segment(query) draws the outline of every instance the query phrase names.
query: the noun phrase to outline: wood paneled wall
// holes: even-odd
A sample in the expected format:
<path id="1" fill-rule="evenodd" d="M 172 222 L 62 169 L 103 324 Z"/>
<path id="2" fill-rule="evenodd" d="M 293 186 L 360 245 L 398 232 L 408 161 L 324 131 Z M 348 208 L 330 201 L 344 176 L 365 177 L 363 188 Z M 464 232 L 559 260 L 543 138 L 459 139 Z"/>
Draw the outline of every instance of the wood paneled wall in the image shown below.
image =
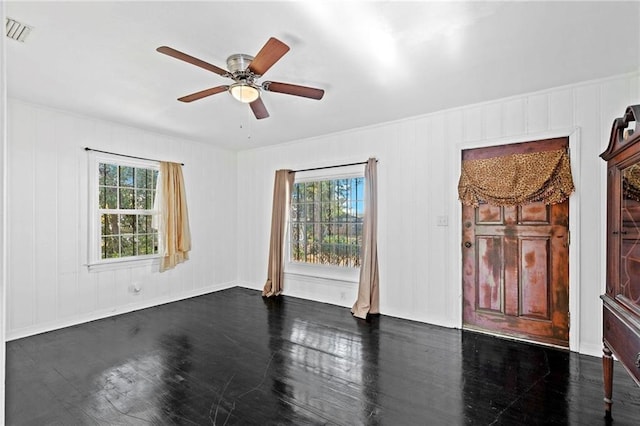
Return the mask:
<path id="1" fill-rule="evenodd" d="M 280 167 L 296 169 L 366 160 L 370 155 L 379 158 L 379 247 L 381 282 L 381 310 L 384 314 L 451 327 L 461 326 L 460 205 L 456 198 L 461 149 L 538 139 L 552 135 L 570 135 L 576 145 L 571 157 L 577 190 L 572 202 L 579 215 L 573 224 L 579 246 L 573 248 L 580 256 L 574 256 L 574 294 L 579 285 L 579 299 L 574 300 L 578 318 L 571 321 L 579 327 L 573 350 L 596 355 L 601 351 L 601 310 L 598 297 L 602 292 L 604 281 L 605 168 L 598 156 L 605 149 L 612 120 L 623 113 L 627 105 L 640 102 L 640 74 L 632 74 L 567 86 L 481 104 L 468 106 L 366 128 L 239 153 L 238 161 L 238 219 L 238 282 L 244 286 L 257 289 L 263 286 L 266 270 L 273 172 Z M 287 275 L 284 293 L 315 300 L 351 307 L 356 295 L 355 283 Z M 449 226 L 438 226 L 438 219 L 446 218 Z"/>
<path id="2" fill-rule="evenodd" d="M 217 149 L 205 144 L 177 139 L 102 121 L 74 115 L 10 99 L 9 103 L 8 184 L 8 283 L 7 338 L 14 338 L 123 312 L 180 299 L 235 285 L 236 269 L 236 153 Z M 127 267 L 115 270 L 89 271 L 87 267 L 87 236 L 88 156 L 85 147 L 138 156 L 185 163 L 184 169 L 193 245 L 189 261 L 161 274 L 151 266 Z M 131 290 L 135 282 L 141 286 L 139 294 Z"/>
<path id="3" fill-rule="evenodd" d="M 6 72 L 6 37 L 2 37 L 0 41 L 0 419 L 5 419 L 5 369 L 6 347 L 5 343 L 6 323 L 6 255 L 4 242 L 6 233 L 6 197 L 5 184 L 7 165 L 6 151 L 7 143 L 7 125 L 6 121 L 7 103 Z M 0 6 L 0 20 L 6 23 L 6 11 L 3 2 Z"/>
<path id="4" fill-rule="evenodd" d="M 7 272 L 7 338 L 13 338 L 236 285 L 259 289 L 265 281 L 274 169 L 302 168 L 362 161 L 373 155 L 379 159 L 379 244 L 381 283 L 381 309 L 384 314 L 451 327 L 461 326 L 460 211 L 456 190 L 462 149 L 528 140 L 553 135 L 578 135 L 578 144 L 571 157 L 578 190 L 572 201 L 580 215 L 573 223 L 579 244 L 574 267 L 578 278 L 577 323 L 579 340 L 571 349 L 599 356 L 601 343 L 599 295 L 604 284 L 604 164 L 597 155 L 605 148 L 611 123 L 627 105 L 640 102 L 640 73 L 583 83 L 465 107 L 281 145 L 235 153 L 98 120 L 82 117 L 14 100 L 9 100 Z M 85 146 L 123 153 L 184 162 L 194 244 L 191 261 L 161 275 L 147 266 L 89 273 L 86 264 L 87 172 Z M 355 299 L 355 283 L 333 279 L 286 275 L 286 294 L 349 307 Z M 138 295 L 130 290 L 132 283 L 140 283 L 143 289 Z M 449 226 L 437 225 L 444 217 Z"/>

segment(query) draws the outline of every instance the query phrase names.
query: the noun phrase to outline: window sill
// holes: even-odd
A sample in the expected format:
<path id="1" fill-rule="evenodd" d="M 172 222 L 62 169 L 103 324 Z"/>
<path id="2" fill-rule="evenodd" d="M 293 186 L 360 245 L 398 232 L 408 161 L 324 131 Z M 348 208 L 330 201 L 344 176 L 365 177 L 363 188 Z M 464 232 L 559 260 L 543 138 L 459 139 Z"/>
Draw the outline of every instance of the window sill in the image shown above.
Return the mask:
<path id="1" fill-rule="evenodd" d="M 360 268 L 354 268 L 340 267 L 325 265 L 314 265 L 289 262 L 285 266 L 285 274 L 289 275 L 293 275 L 344 282 L 350 284 L 357 284 L 359 280 L 359 276 Z"/>
<path id="2" fill-rule="evenodd" d="M 144 258 L 124 259 L 118 259 L 86 264 L 88 268 L 89 272 L 97 272 L 131 268 L 149 266 L 159 266 L 161 257 L 159 256 L 149 256 Z"/>

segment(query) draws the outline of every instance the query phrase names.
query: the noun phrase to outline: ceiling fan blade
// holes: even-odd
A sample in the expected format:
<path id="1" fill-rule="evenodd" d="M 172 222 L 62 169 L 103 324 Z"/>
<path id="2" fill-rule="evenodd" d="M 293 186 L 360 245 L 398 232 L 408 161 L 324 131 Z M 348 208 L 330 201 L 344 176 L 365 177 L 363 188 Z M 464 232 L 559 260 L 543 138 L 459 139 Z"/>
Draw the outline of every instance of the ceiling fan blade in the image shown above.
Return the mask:
<path id="1" fill-rule="evenodd" d="M 269 114 L 261 98 L 259 98 L 249 104 L 254 114 L 257 119 L 261 119 L 269 117 Z"/>
<path id="2" fill-rule="evenodd" d="M 275 82 L 268 81 L 263 83 L 262 88 L 267 91 L 280 93 L 298 96 L 305 97 L 318 100 L 322 99 L 325 90 L 310 87 L 291 84 L 287 83 Z"/>
<path id="3" fill-rule="evenodd" d="M 184 53 L 167 46 L 162 46 L 156 49 L 159 52 L 164 54 L 186 62 L 197 66 L 223 76 L 228 76 L 229 72 L 228 71 Z"/>
<path id="4" fill-rule="evenodd" d="M 190 102 L 209 96 L 224 92 L 228 90 L 230 86 L 219 86 L 211 88 L 178 98 L 179 101 L 186 102 Z"/>
<path id="5" fill-rule="evenodd" d="M 266 43 L 253 59 L 248 67 L 249 70 L 255 74 L 262 75 L 285 54 L 291 49 L 285 44 L 277 39 L 272 37 Z"/>

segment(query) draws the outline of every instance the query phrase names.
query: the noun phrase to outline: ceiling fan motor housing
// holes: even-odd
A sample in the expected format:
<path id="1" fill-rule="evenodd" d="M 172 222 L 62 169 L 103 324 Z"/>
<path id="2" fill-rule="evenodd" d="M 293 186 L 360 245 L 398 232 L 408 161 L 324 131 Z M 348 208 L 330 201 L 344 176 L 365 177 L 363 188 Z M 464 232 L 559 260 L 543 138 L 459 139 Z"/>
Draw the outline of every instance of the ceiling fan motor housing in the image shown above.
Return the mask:
<path id="1" fill-rule="evenodd" d="M 243 73 L 245 72 L 252 61 L 253 61 L 254 57 L 246 54 L 235 54 L 227 57 L 227 66 L 229 71 L 233 74 L 242 72 Z"/>

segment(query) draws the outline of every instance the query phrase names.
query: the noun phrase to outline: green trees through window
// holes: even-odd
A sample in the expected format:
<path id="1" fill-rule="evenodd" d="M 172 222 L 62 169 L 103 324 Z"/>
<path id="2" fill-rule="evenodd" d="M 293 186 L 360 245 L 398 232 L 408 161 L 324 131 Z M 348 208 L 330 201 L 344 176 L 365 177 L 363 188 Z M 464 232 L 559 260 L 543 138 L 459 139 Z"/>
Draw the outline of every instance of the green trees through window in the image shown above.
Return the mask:
<path id="1" fill-rule="evenodd" d="M 158 254 L 158 238 L 157 231 L 151 227 L 158 170 L 105 163 L 100 162 L 99 166 L 98 199 L 98 209 L 100 217 L 100 257 L 103 259 Z"/>
<path id="2" fill-rule="evenodd" d="M 292 193 L 290 243 L 291 260 L 295 262 L 353 267 L 360 267 L 360 252 L 362 241 L 362 223 L 364 215 L 364 177 L 295 183 Z"/>

